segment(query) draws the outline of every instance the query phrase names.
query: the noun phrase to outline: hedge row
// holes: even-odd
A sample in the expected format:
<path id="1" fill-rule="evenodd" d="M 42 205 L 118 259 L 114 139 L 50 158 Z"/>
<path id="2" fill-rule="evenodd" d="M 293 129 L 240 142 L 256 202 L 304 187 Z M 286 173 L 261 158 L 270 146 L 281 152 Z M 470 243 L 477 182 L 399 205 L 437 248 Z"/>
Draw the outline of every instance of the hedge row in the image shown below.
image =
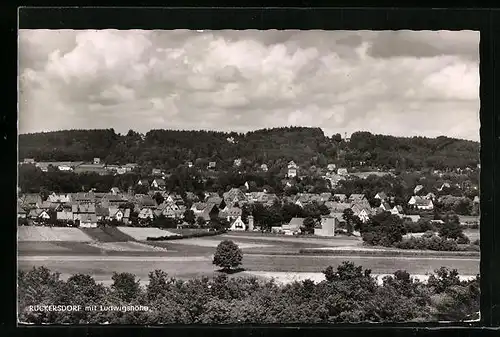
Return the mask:
<path id="1" fill-rule="evenodd" d="M 158 241 L 177 240 L 182 239 L 193 238 L 209 236 L 214 236 L 226 233 L 226 231 L 215 231 L 211 232 L 200 232 L 188 234 L 180 235 L 165 236 L 157 237 L 147 237 L 147 241 Z"/>
<path id="2" fill-rule="evenodd" d="M 317 249 L 313 248 L 309 249 L 300 249 L 299 252 L 301 254 L 319 254 L 323 255 L 346 256 L 406 256 L 410 257 L 419 256 L 436 256 L 441 257 L 450 256 L 477 257 L 481 256 L 478 251 L 437 251 L 423 250 L 419 251 L 407 250 L 374 250 L 333 250 Z"/>

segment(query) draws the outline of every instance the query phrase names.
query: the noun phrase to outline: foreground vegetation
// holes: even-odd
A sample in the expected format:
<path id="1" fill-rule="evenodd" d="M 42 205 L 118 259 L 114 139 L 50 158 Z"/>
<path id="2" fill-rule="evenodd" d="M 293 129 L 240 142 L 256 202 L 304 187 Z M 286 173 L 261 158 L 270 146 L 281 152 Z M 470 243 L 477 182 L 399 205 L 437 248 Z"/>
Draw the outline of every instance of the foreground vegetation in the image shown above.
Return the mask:
<path id="1" fill-rule="evenodd" d="M 213 278 L 198 278 L 185 281 L 170 278 L 161 269 L 149 273 L 149 284 L 145 287 L 141 287 L 135 276 L 128 273 L 114 274 L 112 286 L 108 287 L 98 283 L 89 275 L 77 274 L 64 281 L 59 278 L 59 274 L 42 267 L 18 273 L 19 295 L 19 322 L 40 324 L 47 323 L 93 324 L 97 323 L 126 324 L 199 324 L 290 323 L 335 323 L 368 321 L 375 322 L 435 321 L 440 320 L 458 321 L 466 319 L 479 311 L 479 277 L 470 281 L 460 281 L 457 271 L 441 268 L 424 283 L 412 280 L 407 272 L 397 271 L 379 286 L 368 270 L 364 270 L 350 262 L 344 262 L 335 270 L 331 267 L 324 269 L 325 281 L 316 284 L 309 280 L 281 286 L 272 281 L 260 281 L 256 278 L 230 278 L 225 273 Z M 56 305 L 109 306 L 140 305 L 149 307 L 148 311 L 120 311 L 36 312 L 27 310 L 28 305 Z"/>

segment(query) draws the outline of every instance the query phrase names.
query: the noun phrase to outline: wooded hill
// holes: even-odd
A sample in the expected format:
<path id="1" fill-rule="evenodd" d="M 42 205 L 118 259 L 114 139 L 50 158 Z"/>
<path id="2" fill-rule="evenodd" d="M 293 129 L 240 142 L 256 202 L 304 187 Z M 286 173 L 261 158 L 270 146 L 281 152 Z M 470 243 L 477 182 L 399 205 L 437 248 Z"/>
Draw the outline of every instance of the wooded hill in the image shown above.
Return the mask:
<path id="1" fill-rule="evenodd" d="M 26 134 L 19 135 L 19 158 L 33 158 L 37 161 L 91 161 L 94 157 L 98 157 L 107 164 L 123 164 L 132 162 L 167 169 L 174 168 L 191 161 L 196 165 L 202 167 L 207 165 L 209 161 L 216 161 L 218 170 L 233 166 L 234 159 L 241 158 L 243 167 L 257 167 L 264 163 L 271 167 L 283 167 L 291 160 L 302 166 L 307 167 L 313 165 L 323 167 L 330 163 L 354 167 L 363 161 L 367 165 L 383 168 L 418 169 L 429 168 L 440 169 L 462 167 L 475 167 L 479 162 L 479 142 L 442 137 L 434 138 L 418 137 L 406 138 L 360 132 L 353 133 L 349 142 L 342 141 L 340 133 L 328 138 L 320 128 L 296 127 L 283 127 L 246 132 L 246 134 L 208 131 L 152 130 L 143 135 L 131 130 L 125 135 L 117 134 L 113 129 L 91 130 L 71 130 Z"/>

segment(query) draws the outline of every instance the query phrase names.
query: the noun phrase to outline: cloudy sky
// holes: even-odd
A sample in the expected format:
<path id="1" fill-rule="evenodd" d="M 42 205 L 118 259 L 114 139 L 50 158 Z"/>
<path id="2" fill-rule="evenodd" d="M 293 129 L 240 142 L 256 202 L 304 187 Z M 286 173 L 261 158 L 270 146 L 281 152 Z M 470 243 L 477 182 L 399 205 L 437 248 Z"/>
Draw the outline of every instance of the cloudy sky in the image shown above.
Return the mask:
<path id="1" fill-rule="evenodd" d="M 441 135 L 475 140 L 479 140 L 479 32 L 465 31 L 454 32 L 408 31 L 384 32 L 358 31 L 256 31 L 198 31 L 180 30 L 168 31 L 106 30 L 96 31 L 48 30 L 21 30 L 19 34 L 19 133 L 81 128 L 114 128 L 117 132 L 126 133 L 130 128 L 143 133 L 153 129 L 209 129 L 240 132 L 267 127 L 296 125 L 321 127 L 327 135 L 364 130 L 376 133 L 404 136 L 419 135 L 434 137 Z"/>

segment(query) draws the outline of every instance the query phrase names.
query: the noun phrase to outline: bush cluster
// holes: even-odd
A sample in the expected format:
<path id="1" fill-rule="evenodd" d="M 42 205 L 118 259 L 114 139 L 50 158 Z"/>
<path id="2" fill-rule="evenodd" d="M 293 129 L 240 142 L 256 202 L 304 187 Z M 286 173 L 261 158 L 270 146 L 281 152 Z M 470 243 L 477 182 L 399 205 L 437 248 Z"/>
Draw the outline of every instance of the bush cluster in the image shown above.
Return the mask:
<path id="1" fill-rule="evenodd" d="M 424 236 L 420 237 L 411 237 L 395 244 L 395 247 L 401 249 L 427 250 L 440 251 L 459 251 L 460 249 L 456 241 L 455 240 L 447 239 L 441 237 L 435 236 L 428 237 Z"/>
<path id="2" fill-rule="evenodd" d="M 429 221 L 427 221 L 420 220 L 416 222 L 410 221 L 405 221 L 404 224 L 407 233 L 421 233 L 429 231 L 433 231 L 437 229 Z"/>

